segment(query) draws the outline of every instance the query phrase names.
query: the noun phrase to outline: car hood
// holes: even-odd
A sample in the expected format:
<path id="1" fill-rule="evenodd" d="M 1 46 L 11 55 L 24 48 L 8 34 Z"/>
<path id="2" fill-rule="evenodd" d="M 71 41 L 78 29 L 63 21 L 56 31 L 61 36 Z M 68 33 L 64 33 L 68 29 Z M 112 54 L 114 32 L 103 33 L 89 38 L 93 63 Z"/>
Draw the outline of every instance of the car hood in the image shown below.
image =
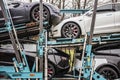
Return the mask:
<path id="1" fill-rule="evenodd" d="M 58 24 L 59 25 L 54 26 L 54 27 L 53 31 L 57 29 L 60 29 L 62 26 L 63 25 L 68 22 L 78 22 L 83 20 L 84 16 L 77 16 L 79 17 L 74 17 L 66 19 L 65 19 Z"/>
<path id="2" fill-rule="evenodd" d="M 64 19 L 63 22 L 64 22 L 67 21 L 65 22 L 70 21 L 77 21 L 75 20 L 79 21 L 83 20 L 84 16 L 82 15 L 83 16 L 71 17 L 73 18 Z"/>

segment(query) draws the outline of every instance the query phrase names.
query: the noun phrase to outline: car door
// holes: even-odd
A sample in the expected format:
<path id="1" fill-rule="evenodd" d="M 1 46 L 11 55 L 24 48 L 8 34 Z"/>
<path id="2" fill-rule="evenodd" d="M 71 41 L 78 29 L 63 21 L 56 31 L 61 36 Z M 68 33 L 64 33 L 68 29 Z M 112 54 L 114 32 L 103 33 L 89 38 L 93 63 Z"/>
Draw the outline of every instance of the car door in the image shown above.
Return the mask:
<path id="1" fill-rule="evenodd" d="M 95 33 L 109 33 L 113 32 L 115 25 L 115 12 L 113 4 L 106 4 L 108 5 L 104 5 L 102 6 L 97 8 L 96 16 L 95 29 L 94 28 Z"/>
<path id="2" fill-rule="evenodd" d="M 115 4 L 115 11 L 116 9 L 115 16 L 115 28 L 114 29 L 116 32 L 120 32 L 120 3 L 116 3 L 118 4 Z"/>
<path id="3" fill-rule="evenodd" d="M 112 29 L 114 29 L 115 23 L 114 24 L 115 19 L 114 15 L 115 17 L 115 12 L 112 6 L 112 4 L 108 4 L 106 5 L 102 5 L 104 6 L 97 7 L 96 15 L 95 26 L 94 33 L 98 33 L 96 34 L 101 33 L 106 33 L 111 32 Z M 92 16 L 93 10 L 89 11 L 89 12 L 85 14 L 84 19 L 85 26 L 87 33 L 89 31 L 91 26 Z"/>
<path id="4" fill-rule="evenodd" d="M 13 22 L 17 24 L 17 23 L 21 23 L 26 21 L 28 18 L 26 16 L 26 10 L 24 4 L 25 3 L 19 2 L 9 2 L 8 5 L 8 7 L 10 11 L 11 15 L 13 19 Z M 3 12 L 2 14 L 1 8 L 0 6 L 0 26 L 3 26 L 5 22 L 4 21 Z"/>
<path id="5" fill-rule="evenodd" d="M 12 2 L 11 4 L 10 2 L 9 8 L 14 22 L 17 23 L 21 23 L 25 21 L 27 20 L 25 19 L 29 19 L 26 17 L 26 5 L 25 7 L 24 3 L 20 2 Z"/>

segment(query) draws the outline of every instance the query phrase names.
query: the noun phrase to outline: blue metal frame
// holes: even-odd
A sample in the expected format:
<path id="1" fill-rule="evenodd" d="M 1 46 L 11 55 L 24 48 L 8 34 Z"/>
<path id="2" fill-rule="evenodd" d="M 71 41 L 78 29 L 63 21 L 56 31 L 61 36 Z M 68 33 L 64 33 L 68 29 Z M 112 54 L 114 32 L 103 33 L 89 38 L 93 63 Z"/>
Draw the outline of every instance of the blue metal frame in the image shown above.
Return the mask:
<path id="1" fill-rule="evenodd" d="M 86 52 L 87 54 L 85 58 L 84 57 L 85 64 L 84 62 L 82 67 L 84 75 L 85 76 L 80 76 L 87 79 L 85 80 L 89 80 L 90 75 L 89 75 L 92 69 L 91 70 L 92 64 L 92 60 L 91 60 L 94 56 L 92 52 L 91 53 L 92 45 L 87 45 L 86 48 Z M 74 44 L 78 44 L 83 45 L 83 44 L 85 40 L 85 38 L 72 39 L 70 38 L 60 38 L 55 41 L 48 41 L 48 46 L 52 46 L 52 45 L 56 46 L 61 45 L 68 45 L 68 46 L 73 44 L 74 47 Z M 106 42 L 106 43 L 110 41 L 120 41 L 120 33 L 116 33 L 118 34 L 110 34 L 103 36 L 94 37 L 92 38 L 92 42 L 97 44 L 98 42 L 99 44 L 103 42 L 103 43 Z M 96 72 L 93 73 L 93 78 L 96 80 L 107 80 L 104 78 Z M 77 77 L 78 79 L 78 76 L 75 76 L 74 74 L 75 79 Z"/>
<path id="2" fill-rule="evenodd" d="M 8 75 L 10 78 L 14 79 L 18 78 L 22 78 L 22 79 L 26 80 L 30 78 L 36 79 L 37 78 L 41 80 L 43 80 L 43 72 L 35 72 L 33 68 L 33 71 L 31 73 L 30 69 L 28 65 L 28 62 L 26 58 L 25 52 L 24 51 L 21 47 L 20 45 L 18 48 L 17 40 L 15 42 L 15 39 L 17 39 L 16 31 L 15 32 L 15 33 L 12 32 L 12 31 L 14 27 L 11 17 L 9 10 L 7 7 L 7 4 L 5 0 L 0 0 L 0 4 L 1 4 L 0 6 L 3 8 L 0 8 L 4 11 L 3 12 L 5 18 L 5 22 L 6 28 L 9 33 L 11 40 L 11 41 L 13 45 L 14 46 L 18 49 L 18 53 L 20 53 L 20 56 L 18 57 L 21 57 L 18 62 L 16 58 L 13 58 L 14 66 L 0 66 L 0 74 L 6 73 L 4 74 Z M 42 52 L 40 48 L 41 55 L 43 55 L 43 50 L 42 48 Z M 24 27 L 25 26 L 21 24 L 18 26 L 20 26 Z M 13 39 L 14 43 L 12 41 Z M 40 42 L 42 43 L 41 40 Z M 34 69 L 35 67 L 33 66 Z M 12 35 L 14 34 L 14 36 Z"/>
<path id="3" fill-rule="evenodd" d="M 43 56 L 43 50 L 44 52 L 43 48 L 44 49 L 45 38 L 45 34 L 46 30 L 42 29 L 44 30 L 39 34 L 39 38 L 37 48 L 38 48 L 37 51 L 38 49 L 38 54 L 39 56 Z"/>
<path id="4" fill-rule="evenodd" d="M 83 65 L 82 67 L 83 71 L 81 72 L 85 74 L 84 75 L 80 77 L 87 79 L 85 80 L 91 80 L 89 79 L 90 77 L 90 73 L 92 70 L 92 62 L 93 64 L 92 60 L 94 57 L 93 53 L 91 52 L 92 46 L 93 45 L 86 45 L 86 50 L 85 50 L 87 54 L 86 55 L 83 59 L 84 63 L 81 65 Z M 59 45 L 64 45 L 62 46 L 67 45 L 70 46 L 68 45 L 73 45 L 74 47 L 74 44 L 78 44 L 83 45 L 83 44 L 85 40 L 85 38 L 72 39 L 70 38 L 60 38 L 55 41 L 48 41 L 48 46 L 52 46 L 53 45 L 57 47 Z M 116 33 L 118 34 L 111 34 L 104 36 L 93 37 L 92 40 L 92 42 L 97 44 L 98 42 L 99 44 L 103 42 L 103 43 L 106 42 L 106 43 L 110 41 L 120 41 L 120 33 Z M 105 78 L 100 75 L 96 72 L 94 72 L 92 77 L 94 78 L 92 79 L 99 80 L 107 80 Z M 77 78 L 79 77 L 74 75 L 75 78 Z"/>
<path id="5" fill-rule="evenodd" d="M 39 78 L 40 80 L 44 80 L 42 79 L 43 77 L 42 78 L 43 73 L 35 72 L 15 72 L 14 66 L 10 66 L 6 67 L 7 66 L 0 66 L 0 72 L 3 72 L 2 73 L 2 74 L 6 74 L 8 76 L 13 79 L 19 78 L 26 79 L 30 78 L 34 79 L 35 78 Z M 0 74 L 1 74 L 1 73 L 0 73 Z"/>
<path id="6" fill-rule="evenodd" d="M 72 44 L 79 44 L 79 42 L 82 46 L 85 40 L 85 38 L 79 38 L 75 39 L 67 38 L 59 38 L 57 39 L 52 41 L 48 41 L 48 46 L 54 45 L 58 46 L 56 45 L 62 45 L 69 44 L 67 45 Z M 119 41 L 120 39 L 120 33 L 116 33 L 114 34 L 110 34 L 102 36 L 99 36 L 99 35 L 95 37 L 92 38 L 92 42 L 95 43 L 99 43 L 113 41 Z"/>
<path id="7" fill-rule="evenodd" d="M 16 30 L 25 29 L 26 28 L 26 24 L 19 24 L 14 26 L 17 27 Z M 7 28 L 5 27 L 1 27 L 0 29 L 0 33 L 5 32 L 7 32 L 9 29 L 7 31 Z"/>
<path id="8" fill-rule="evenodd" d="M 58 39 L 50 41 L 48 41 L 48 46 L 57 45 L 55 46 L 60 45 L 66 45 L 69 44 L 67 45 L 71 44 L 70 45 L 74 44 L 78 44 L 83 45 L 85 39 L 83 38 L 72 39 L 70 38 L 58 38 Z M 105 42 L 109 41 L 107 42 L 112 41 L 119 41 L 120 39 L 120 33 L 116 34 L 109 34 L 105 36 L 100 36 L 98 35 L 97 37 L 93 37 L 92 40 L 93 43 L 100 43 Z"/>
<path id="9" fill-rule="evenodd" d="M 61 9 L 60 12 L 63 13 L 78 13 L 83 14 L 89 10 L 86 9 Z"/>
<path id="10" fill-rule="evenodd" d="M 25 52 L 23 51 L 20 53 L 25 62 L 26 66 L 24 66 L 24 63 L 17 63 L 19 62 L 15 59 L 17 58 L 13 58 L 13 62 L 15 63 L 17 68 L 19 68 L 18 72 L 17 73 L 14 67 L 15 66 L 10 66 L 6 67 L 4 66 L 0 66 L 0 72 L 4 72 L 10 77 L 13 79 L 20 78 L 24 79 L 29 78 L 40 78 L 38 79 L 43 80 L 43 72 L 34 72 L 35 70 L 35 64 L 36 66 L 35 62 L 32 70 L 32 73 L 29 69 L 29 68 L 25 54 Z M 91 53 L 92 45 L 86 45 L 86 51 L 87 55 L 85 57 L 83 61 L 86 61 L 83 64 L 82 68 L 83 70 L 84 75 L 82 77 L 87 79 L 88 80 L 89 80 L 91 71 L 92 71 L 92 62 L 93 64 L 92 60 L 94 56 L 92 52 Z M 85 39 L 83 38 L 79 38 L 81 39 L 58 39 L 55 41 L 48 41 L 48 46 L 55 45 L 75 44 L 81 43 L 83 45 Z M 120 40 L 120 34 L 110 34 L 112 35 L 105 36 L 95 37 L 91 40 L 93 40 L 93 42 L 97 42 L 97 43 L 101 42 Z M 47 31 L 43 29 L 41 33 L 39 34 L 38 49 L 38 56 L 43 56 L 45 41 L 45 37 L 44 33 Z M 94 71 L 93 78 L 96 80 L 105 80 L 104 78 L 95 72 Z M 11 31 L 12 30 L 11 21 L 10 19 L 7 23 L 6 21 L 6 27 L 7 31 Z M 6 14 L 8 18 L 10 18 L 8 13 L 6 9 Z M 3 6 L 6 7 L 6 5 Z M 72 10 L 71 10 L 72 12 L 74 11 Z"/>

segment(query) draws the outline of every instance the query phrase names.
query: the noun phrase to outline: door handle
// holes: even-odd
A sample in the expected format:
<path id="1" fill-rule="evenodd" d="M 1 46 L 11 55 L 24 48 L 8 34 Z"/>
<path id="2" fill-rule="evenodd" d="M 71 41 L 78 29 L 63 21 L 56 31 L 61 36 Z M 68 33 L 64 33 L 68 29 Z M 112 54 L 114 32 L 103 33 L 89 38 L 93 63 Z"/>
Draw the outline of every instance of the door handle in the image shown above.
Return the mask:
<path id="1" fill-rule="evenodd" d="M 111 16 L 113 14 L 108 14 L 105 16 Z"/>

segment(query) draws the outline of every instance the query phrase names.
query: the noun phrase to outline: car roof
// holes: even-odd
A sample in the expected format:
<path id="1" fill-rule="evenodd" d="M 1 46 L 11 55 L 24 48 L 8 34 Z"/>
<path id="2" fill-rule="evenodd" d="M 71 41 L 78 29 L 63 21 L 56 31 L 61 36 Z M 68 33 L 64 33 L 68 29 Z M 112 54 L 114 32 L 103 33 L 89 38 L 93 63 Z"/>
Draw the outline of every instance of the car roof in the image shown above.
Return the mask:
<path id="1" fill-rule="evenodd" d="M 120 2 L 116 2 L 114 3 L 110 3 L 102 4 L 97 7 L 99 7 L 110 4 L 114 4 L 112 5 L 116 4 L 120 4 Z"/>
<path id="2" fill-rule="evenodd" d="M 119 54 L 120 50 L 120 42 L 109 42 L 111 43 L 102 44 L 98 44 L 93 46 L 93 53 L 96 55 L 105 55 L 118 56 L 120 57 L 120 52 Z"/>

